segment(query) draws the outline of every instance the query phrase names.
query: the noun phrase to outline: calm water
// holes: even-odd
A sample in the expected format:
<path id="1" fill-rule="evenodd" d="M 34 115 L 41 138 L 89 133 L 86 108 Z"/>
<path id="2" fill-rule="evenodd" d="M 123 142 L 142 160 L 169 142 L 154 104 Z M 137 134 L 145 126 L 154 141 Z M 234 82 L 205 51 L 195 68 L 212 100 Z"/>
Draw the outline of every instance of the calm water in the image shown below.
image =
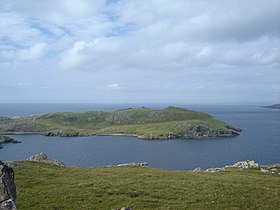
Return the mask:
<path id="1" fill-rule="evenodd" d="M 200 168 L 219 167 L 241 160 L 248 159 L 252 159 L 262 164 L 280 163 L 280 110 L 271 109 L 267 109 L 255 106 L 197 106 L 193 105 L 183 106 L 179 106 L 206 112 L 218 118 L 223 120 L 236 127 L 243 129 L 242 135 L 236 138 L 216 139 L 194 140 L 185 140 L 181 139 L 175 140 L 148 141 L 140 140 L 132 137 L 116 136 L 107 136 L 75 137 L 71 138 L 55 137 L 48 137 L 37 135 L 18 135 L 13 137 L 23 142 L 20 144 L 5 144 L 3 150 L 0 150 L 0 159 L 5 160 L 22 160 L 29 156 L 42 151 L 51 157 L 62 161 L 69 166 L 93 167 L 130 162 L 148 162 L 151 167 L 181 170 L 188 170 L 199 166 Z M 106 105 L 74 104 L 70 105 L 56 104 L 35 105 L 30 104 L 20 105 L 21 104 L 5 105 L 0 105 L 0 115 L 9 116 L 16 116 L 58 111 L 76 111 L 105 110 L 109 111 L 122 108 L 133 107 L 140 107 L 140 105 Z M 150 105 L 147 107 L 160 108 L 165 107 L 162 105 Z"/>

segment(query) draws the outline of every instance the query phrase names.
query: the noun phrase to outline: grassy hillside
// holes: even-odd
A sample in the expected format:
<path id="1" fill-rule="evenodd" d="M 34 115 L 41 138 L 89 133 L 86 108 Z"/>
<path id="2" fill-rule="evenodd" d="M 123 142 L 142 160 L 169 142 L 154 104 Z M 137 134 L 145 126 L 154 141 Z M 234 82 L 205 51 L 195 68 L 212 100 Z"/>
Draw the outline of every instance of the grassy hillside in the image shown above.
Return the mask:
<path id="1" fill-rule="evenodd" d="M 136 167 L 86 168 L 72 168 L 55 166 L 41 163 L 21 162 L 14 167 L 15 173 L 15 179 L 17 187 L 17 206 L 19 210 L 27 210 L 38 209 L 42 210 L 61 209 L 118 209 L 124 206 L 130 206 L 133 210 L 142 209 L 216 209 L 279 209 L 280 203 L 280 175 L 261 174 L 259 169 L 252 169 L 243 172 L 237 169 L 228 169 L 223 172 L 210 173 L 202 172 L 188 172 L 170 171 L 157 169 Z"/>
<path id="2" fill-rule="evenodd" d="M 132 109 L 132 108 L 110 112 L 96 111 L 80 113 L 63 112 L 59 113 L 52 113 L 22 117 L 11 118 L 1 117 L 0 120 L 0 133 L 5 134 L 10 134 L 20 132 L 32 132 L 41 133 L 52 136 L 53 135 L 70 136 L 101 134 L 128 134 L 137 136 L 140 138 L 152 139 L 175 138 L 183 138 L 224 137 L 238 135 L 235 129 L 223 122 L 214 118 L 206 113 L 198 112 L 181 108 L 173 107 L 169 107 L 162 110 L 155 110 L 144 108 Z"/>

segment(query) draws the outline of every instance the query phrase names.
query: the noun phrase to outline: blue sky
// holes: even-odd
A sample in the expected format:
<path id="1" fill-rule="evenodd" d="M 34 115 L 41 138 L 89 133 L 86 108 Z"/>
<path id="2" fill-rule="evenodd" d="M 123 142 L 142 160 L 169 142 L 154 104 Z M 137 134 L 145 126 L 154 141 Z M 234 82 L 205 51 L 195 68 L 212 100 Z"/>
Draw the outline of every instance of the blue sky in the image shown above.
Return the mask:
<path id="1" fill-rule="evenodd" d="M 212 1 L 202 0 L 125 0 L 114 1 L 96 0 L 50 0 L 46 1 L 28 0 L 1 0 L 0 5 L 0 103 L 137 103 L 232 104 L 267 104 L 280 102 L 280 0 L 250 0 L 244 1 L 216 0 Z"/>

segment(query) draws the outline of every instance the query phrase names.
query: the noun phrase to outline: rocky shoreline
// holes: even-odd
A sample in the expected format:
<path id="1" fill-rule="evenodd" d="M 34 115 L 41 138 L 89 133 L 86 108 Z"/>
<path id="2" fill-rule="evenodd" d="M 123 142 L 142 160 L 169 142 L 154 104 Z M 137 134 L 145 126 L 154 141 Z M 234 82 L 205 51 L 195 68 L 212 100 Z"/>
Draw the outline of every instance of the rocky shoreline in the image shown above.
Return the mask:
<path id="1" fill-rule="evenodd" d="M 5 143 L 21 143 L 21 141 L 16 140 L 8 136 L 0 135 L 0 144 Z"/>
<path id="2" fill-rule="evenodd" d="M 174 134 L 174 133 L 167 134 L 166 136 L 153 135 L 145 136 L 134 134 L 124 134 L 120 133 L 106 134 L 85 134 L 77 132 L 72 134 L 61 132 L 62 131 L 56 132 L 18 132 L 8 133 L 4 135 L 42 135 L 50 137 L 56 137 L 54 136 L 63 137 L 78 137 L 99 136 L 124 136 L 133 137 L 137 138 L 141 140 L 158 140 L 179 139 L 204 139 L 225 138 L 230 138 L 235 137 L 240 135 L 241 129 L 236 129 L 231 131 L 226 132 L 222 131 L 211 131 L 204 133 L 199 132 L 195 133 Z M 19 142 L 12 142 L 15 143 L 21 143 Z"/>
<path id="3" fill-rule="evenodd" d="M 2 144 L 11 143 L 18 144 L 16 143 L 21 143 L 21 141 L 16 140 L 8 136 L 0 135 L 0 149 L 3 149 L 3 145 Z"/>

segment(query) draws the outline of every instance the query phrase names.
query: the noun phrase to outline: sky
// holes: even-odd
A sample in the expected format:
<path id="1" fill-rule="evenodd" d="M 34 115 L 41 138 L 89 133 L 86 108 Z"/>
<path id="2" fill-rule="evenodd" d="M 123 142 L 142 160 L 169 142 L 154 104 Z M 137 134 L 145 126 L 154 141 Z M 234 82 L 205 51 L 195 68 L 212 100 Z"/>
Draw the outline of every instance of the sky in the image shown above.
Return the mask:
<path id="1" fill-rule="evenodd" d="M 280 102 L 280 0 L 151 0 L 47 0 L 43 1 L 33 0 L 0 0 L 0 103 L 87 103 L 108 104 L 128 103 L 201 104 L 270 104 Z"/>

